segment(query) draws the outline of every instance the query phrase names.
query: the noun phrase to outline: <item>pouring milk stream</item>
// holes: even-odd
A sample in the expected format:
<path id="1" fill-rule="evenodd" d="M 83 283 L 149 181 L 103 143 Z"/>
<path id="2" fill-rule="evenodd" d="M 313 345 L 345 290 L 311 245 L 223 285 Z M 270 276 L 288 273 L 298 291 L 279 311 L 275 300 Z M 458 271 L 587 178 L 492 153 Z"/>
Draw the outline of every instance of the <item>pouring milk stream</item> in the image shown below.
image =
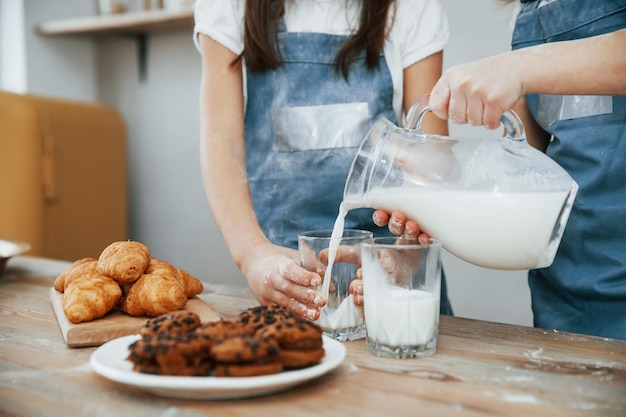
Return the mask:
<path id="1" fill-rule="evenodd" d="M 476 265 L 493 269 L 518 270 L 548 267 L 552 263 L 560 242 L 578 187 L 566 171 L 545 154 L 533 148 L 526 142 L 521 121 L 513 111 L 506 112 L 501 119 L 506 131 L 506 137 L 493 139 L 454 138 L 428 134 L 421 129 L 421 121 L 430 108 L 419 105 L 423 100 L 415 103 L 407 115 L 406 127 L 402 128 L 383 118 L 376 121 L 364 139 L 352 164 L 346 183 L 343 202 L 333 230 L 333 237 L 342 237 L 343 219 L 349 210 L 360 207 L 370 207 L 390 211 L 401 211 L 417 222 L 422 230 L 441 242 L 444 248 L 454 255 Z M 330 249 L 328 275 L 334 262 L 337 245 Z M 325 276 L 323 291 L 327 295 L 330 276 Z"/>
<path id="2" fill-rule="evenodd" d="M 357 307 L 354 303 L 354 296 L 351 294 L 333 309 L 328 307 L 323 308 L 318 322 L 322 328 L 327 329 L 342 329 L 340 328 L 353 329 L 364 324 L 363 307 Z M 339 247 L 344 231 L 344 219 L 350 209 L 344 209 L 344 204 L 342 203 L 332 231 L 328 249 L 328 264 L 323 279 L 322 292 L 328 300 L 330 290 L 331 276 L 333 267 Z"/>

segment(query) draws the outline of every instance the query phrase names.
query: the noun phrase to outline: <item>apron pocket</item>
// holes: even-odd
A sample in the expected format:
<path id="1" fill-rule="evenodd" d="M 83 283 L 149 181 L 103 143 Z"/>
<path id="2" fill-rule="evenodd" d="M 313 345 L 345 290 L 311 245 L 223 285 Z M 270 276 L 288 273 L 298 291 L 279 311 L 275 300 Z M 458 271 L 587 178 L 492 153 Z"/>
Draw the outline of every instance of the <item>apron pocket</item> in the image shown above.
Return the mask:
<path id="1" fill-rule="evenodd" d="M 313 150 L 335 148 L 341 148 L 358 147 L 367 133 L 370 121 L 370 116 L 367 102 L 336 104 L 313 106 L 291 107 L 280 108 L 272 110 L 272 119 L 275 131 L 276 147 L 278 151 L 283 152 Z"/>
<path id="2" fill-rule="evenodd" d="M 541 126 L 547 127 L 558 121 L 569 120 L 586 117 L 613 113 L 613 96 L 593 96 L 571 95 L 567 96 L 553 95 L 538 95 L 538 101 L 537 120 Z"/>

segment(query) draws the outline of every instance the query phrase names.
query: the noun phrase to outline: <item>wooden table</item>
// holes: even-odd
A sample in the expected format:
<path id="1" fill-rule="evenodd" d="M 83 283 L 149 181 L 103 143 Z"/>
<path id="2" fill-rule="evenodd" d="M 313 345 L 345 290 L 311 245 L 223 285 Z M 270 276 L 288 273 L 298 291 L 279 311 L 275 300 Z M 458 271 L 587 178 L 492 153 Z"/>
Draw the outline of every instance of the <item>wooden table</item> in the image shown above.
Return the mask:
<path id="1" fill-rule="evenodd" d="M 451 317 L 441 317 L 438 353 L 430 358 L 396 360 L 376 358 L 365 350 L 364 340 L 345 343 L 347 354 L 345 361 L 335 370 L 313 381 L 287 391 L 253 399 L 221 401 L 198 401 L 161 398 L 111 382 L 94 373 L 89 364 L 89 357 L 95 348 L 69 348 L 65 345 L 50 303 L 49 290 L 56 275 L 67 267 L 67 263 L 32 257 L 11 258 L 0 278 L 0 416 L 237 416 L 309 416 L 332 415 L 381 416 L 421 415 L 426 416 L 626 416 L 626 342 L 561 332 Z M 202 299 L 227 318 L 232 318 L 241 311 L 256 304 L 247 288 L 207 284 Z"/>

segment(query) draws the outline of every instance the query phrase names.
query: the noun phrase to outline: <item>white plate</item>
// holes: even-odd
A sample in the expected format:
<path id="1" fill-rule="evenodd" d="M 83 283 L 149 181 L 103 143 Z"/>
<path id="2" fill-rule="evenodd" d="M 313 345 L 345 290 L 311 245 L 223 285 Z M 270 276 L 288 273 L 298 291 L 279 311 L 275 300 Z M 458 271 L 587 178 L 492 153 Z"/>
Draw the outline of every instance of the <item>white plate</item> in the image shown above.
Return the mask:
<path id="1" fill-rule="evenodd" d="M 31 245 L 24 242 L 20 242 L 4 240 L 0 240 L 0 274 L 2 273 L 7 262 L 10 258 L 16 256 L 21 255 L 27 252 L 31 249 Z"/>
<path id="2" fill-rule="evenodd" d="M 194 399 L 229 399 L 259 396 L 287 389 L 320 376 L 338 367 L 345 357 L 346 350 L 342 343 L 323 335 L 323 344 L 326 354 L 322 361 L 317 365 L 307 368 L 283 372 L 279 374 L 253 377 L 198 377 L 164 376 L 140 373 L 132 370 L 132 363 L 126 359 L 129 353 L 128 346 L 139 338 L 138 334 L 114 339 L 102 345 L 91 355 L 90 363 L 95 372 L 104 377 L 116 382 L 141 389 L 154 394 L 173 398 Z"/>
<path id="3" fill-rule="evenodd" d="M 26 252 L 31 249 L 31 245 L 27 243 L 23 242 L 12 241 L 6 240 L 0 240 L 0 258 L 9 258 L 15 256 L 20 255 Z"/>

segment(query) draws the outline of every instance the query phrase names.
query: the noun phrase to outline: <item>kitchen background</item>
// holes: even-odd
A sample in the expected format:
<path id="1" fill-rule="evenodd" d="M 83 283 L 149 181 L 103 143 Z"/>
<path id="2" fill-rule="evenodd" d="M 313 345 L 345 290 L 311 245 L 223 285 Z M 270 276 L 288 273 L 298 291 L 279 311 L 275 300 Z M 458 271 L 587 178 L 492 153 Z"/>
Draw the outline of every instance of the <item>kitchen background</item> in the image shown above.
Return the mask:
<path id="1" fill-rule="evenodd" d="M 153 254 L 207 281 L 246 284 L 230 257 L 207 205 L 200 176 L 199 155 L 199 114 L 200 55 L 193 46 L 190 28 L 152 33 L 147 40 L 146 79 L 140 79 L 138 43 L 132 36 L 40 36 L 34 28 L 42 22 L 98 14 L 98 2 L 85 0 L 0 0 L 0 89 L 72 100 L 101 102 L 116 108 L 122 115 L 127 125 L 129 172 L 129 237 L 147 244 Z M 496 271 L 473 266 L 445 252 L 444 261 L 451 300 L 457 316 L 468 317 L 531 326 L 530 295 L 526 281 L 526 271 Z M 511 33 L 512 6 L 505 6 L 496 0 L 442 0 L 450 18 L 451 38 L 443 60 L 446 67 L 508 50 Z M 500 135 L 481 128 L 451 125 L 451 135 Z M 141 8 L 143 0 L 129 0 L 130 10 Z"/>

